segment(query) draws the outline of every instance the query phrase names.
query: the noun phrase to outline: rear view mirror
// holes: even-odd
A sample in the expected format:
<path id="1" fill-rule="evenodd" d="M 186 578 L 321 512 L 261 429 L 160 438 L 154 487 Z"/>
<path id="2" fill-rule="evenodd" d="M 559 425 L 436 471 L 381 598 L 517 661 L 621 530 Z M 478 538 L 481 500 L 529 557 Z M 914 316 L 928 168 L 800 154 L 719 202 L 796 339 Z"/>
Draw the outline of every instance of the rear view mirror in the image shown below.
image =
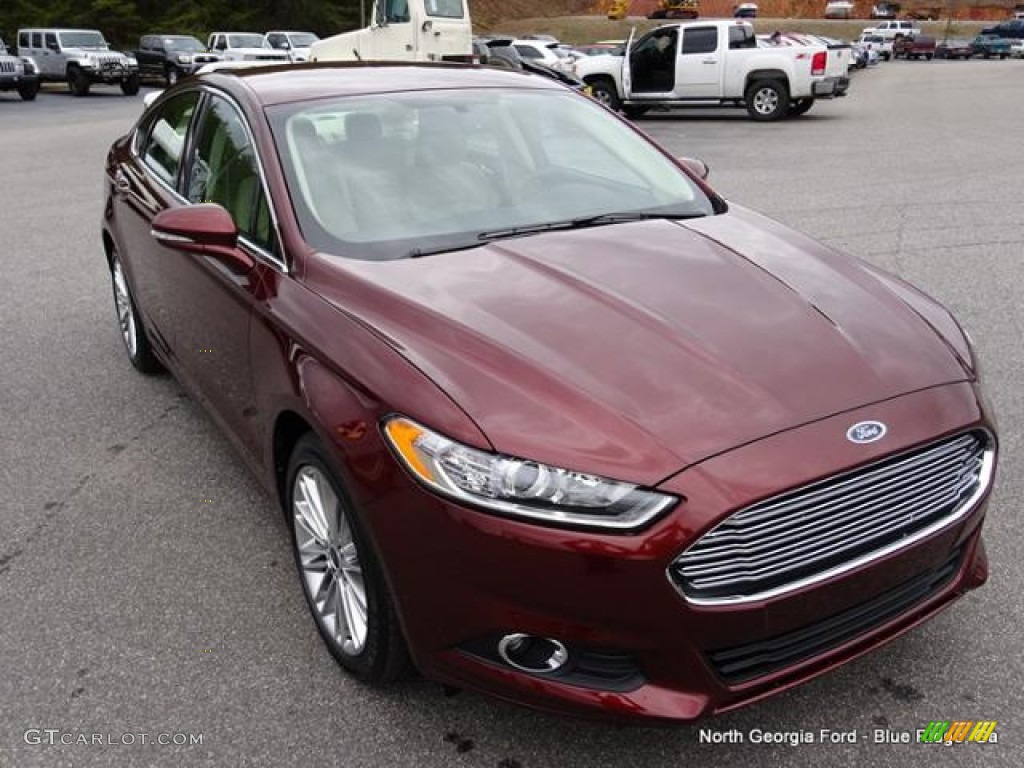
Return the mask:
<path id="1" fill-rule="evenodd" d="M 676 159 L 689 170 L 703 180 L 706 180 L 710 172 L 709 166 L 703 161 L 699 159 L 687 157 L 680 157 Z"/>

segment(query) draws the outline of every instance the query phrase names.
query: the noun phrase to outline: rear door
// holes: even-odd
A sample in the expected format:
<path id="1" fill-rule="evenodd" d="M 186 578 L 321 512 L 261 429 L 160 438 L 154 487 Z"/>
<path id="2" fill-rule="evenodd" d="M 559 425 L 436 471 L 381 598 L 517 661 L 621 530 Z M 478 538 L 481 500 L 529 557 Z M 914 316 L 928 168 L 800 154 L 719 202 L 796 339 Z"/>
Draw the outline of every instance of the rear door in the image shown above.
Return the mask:
<path id="1" fill-rule="evenodd" d="M 675 90 L 675 95 L 681 99 L 720 99 L 722 91 L 721 85 L 726 53 L 721 41 L 719 26 L 686 26 L 682 28 L 682 39 L 677 60 Z"/>

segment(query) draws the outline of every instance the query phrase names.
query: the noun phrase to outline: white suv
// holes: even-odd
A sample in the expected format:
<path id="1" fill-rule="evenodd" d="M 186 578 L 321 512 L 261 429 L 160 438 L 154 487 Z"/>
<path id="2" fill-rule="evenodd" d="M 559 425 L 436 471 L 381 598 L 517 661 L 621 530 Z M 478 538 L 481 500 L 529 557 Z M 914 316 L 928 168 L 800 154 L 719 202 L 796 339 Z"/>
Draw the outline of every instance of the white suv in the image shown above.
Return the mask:
<path id="1" fill-rule="evenodd" d="M 880 21 L 873 27 L 864 29 L 863 33 L 878 35 L 889 41 L 893 41 L 900 37 L 913 37 L 922 34 L 922 29 L 912 21 L 898 20 L 890 20 L 886 21 Z"/>
<path id="2" fill-rule="evenodd" d="M 42 29 L 22 29 L 18 31 L 18 54 L 22 57 L 30 57 L 37 67 L 40 81 L 65 81 L 74 96 L 86 96 L 93 83 L 119 84 L 124 95 L 134 96 L 139 90 L 139 65 L 133 54 L 112 51 L 101 33 L 97 30 L 46 28 Z"/>

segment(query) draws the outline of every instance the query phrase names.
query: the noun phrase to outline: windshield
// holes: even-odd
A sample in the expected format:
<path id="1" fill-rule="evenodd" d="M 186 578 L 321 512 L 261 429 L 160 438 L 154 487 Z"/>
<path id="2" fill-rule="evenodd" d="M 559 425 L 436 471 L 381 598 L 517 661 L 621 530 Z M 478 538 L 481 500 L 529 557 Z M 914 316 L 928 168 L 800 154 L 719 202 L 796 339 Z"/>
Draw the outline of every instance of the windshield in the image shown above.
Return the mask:
<path id="1" fill-rule="evenodd" d="M 282 105 L 267 110 L 299 222 L 307 243 L 321 251 L 362 259 L 395 259 L 423 252 L 476 246 L 502 232 L 609 214 L 680 217 L 714 214 L 713 202 L 668 157 L 593 101 L 562 90 L 469 89 L 385 94 Z"/>
<path id="2" fill-rule="evenodd" d="M 270 44 L 265 42 L 263 36 L 258 34 L 233 34 L 227 36 L 229 48 L 271 48 Z"/>
<path id="3" fill-rule="evenodd" d="M 292 33 L 288 35 L 290 43 L 294 48 L 303 48 L 310 47 L 313 43 L 318 41 L 320 39 L 317 35 L 310 33 Z"/>
<path id="4" fill-rule="evenodd" d="M 109 46 L 102 35 L 98 32 L 92 32 L 85 31 L 81 32 L 63 32 L 59 33 L 60 43 L 62 47 L 73 48 L 92 48 L 105 49 Z"/>
<path id="5" fill-rule="evenodd" d="M 200 52 L 206 50 L 205 46 L 197 39 L 192 37 L 184 37 L 182 38 L 165 38 L 163 42 L 166 49 L 169 50 L 185 52 Z"/>
<path id="6" fill-rule="evenodd" d="M 463 4 L 463 0 L 425 0 L 425 5 L 427 16 L 446 18 L 464 18 Z"/>
<path id="7" fill-rule="evenodd" d="M 0 38 L 0 55 L 6 54 L 7 53 L 7 49 L 5 44 L 2 38 Z"/>

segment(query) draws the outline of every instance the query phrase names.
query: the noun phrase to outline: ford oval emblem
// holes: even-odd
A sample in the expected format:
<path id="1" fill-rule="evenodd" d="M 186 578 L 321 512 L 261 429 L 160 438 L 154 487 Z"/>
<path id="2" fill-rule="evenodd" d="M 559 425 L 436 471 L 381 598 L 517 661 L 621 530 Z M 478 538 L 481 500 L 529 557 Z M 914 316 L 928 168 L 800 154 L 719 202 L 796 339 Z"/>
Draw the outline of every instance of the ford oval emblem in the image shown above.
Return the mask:
<path id="1" fill-rule="evenodd" d="M 846 435 L 847 439 L 852 442 L 858 444 L 867 444 L 880 440 L 887 433 L 887 428 L 884 423 L 877 421 L 863 421 L 853 425 L 847 430 Z"/>

